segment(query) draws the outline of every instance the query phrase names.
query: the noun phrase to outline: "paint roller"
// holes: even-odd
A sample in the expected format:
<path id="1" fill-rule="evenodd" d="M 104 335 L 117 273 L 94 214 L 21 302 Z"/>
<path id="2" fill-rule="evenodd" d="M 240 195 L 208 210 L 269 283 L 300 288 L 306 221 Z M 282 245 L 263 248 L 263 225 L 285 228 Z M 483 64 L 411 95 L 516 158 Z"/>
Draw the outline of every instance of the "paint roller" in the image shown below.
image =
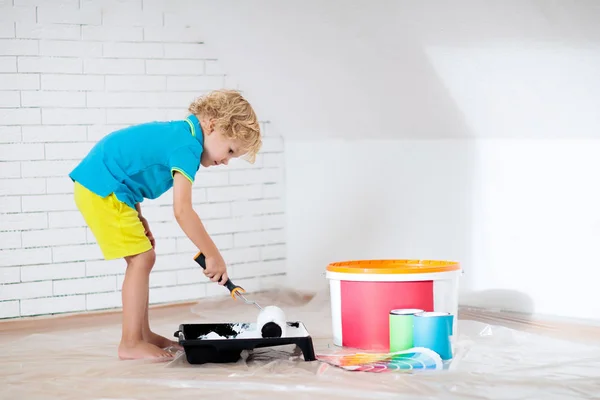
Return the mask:
<path id="1" fill-rule="evenodd" d="M 263 338 L 278 337 L 284 337 L 286 333 L 286 328 L 287 324 L 284 312 L 279 307 L 273 306 L 268 306 L 263 309 L 260 312 L 257 319 L 257 329 L 260 330 Z"/>
<path id="2" fill-rule="evenodd" d="M 232 298 L 239 298 L 247 304 L 254 305 L 260 310 L 257 320 L 257 330 L 260 330 L 262 338 L 273 338 L 285 336 L 287 323 L 284 312 L 279 307 L 273 306 L 268 306 L 264 308 L 254 301 L 249 300 L 242 294 L 246 291 L 240 286 L 235 285 L 229 278 L 224 285 L 230 292 Z M 200 251 L 193 259 L 204 269 L 206 269 L 206 262 L 205 255 Z"/>

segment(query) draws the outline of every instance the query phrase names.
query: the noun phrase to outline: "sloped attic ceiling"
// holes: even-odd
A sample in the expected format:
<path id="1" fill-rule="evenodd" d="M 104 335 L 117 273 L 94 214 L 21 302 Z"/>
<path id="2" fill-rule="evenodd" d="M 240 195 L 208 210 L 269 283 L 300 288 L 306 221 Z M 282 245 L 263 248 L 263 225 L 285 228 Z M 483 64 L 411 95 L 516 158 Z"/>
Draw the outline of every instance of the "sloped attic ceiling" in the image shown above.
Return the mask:
<path id="1" fill-rule="evenodd" d="M 530 1 L 526 0 L 504 1 L 302 0 L 196 0 L 188 7 L 207 44 L 215 51 L 224 69 L 234 77 L 252 100 L 262 118 L 270 120 L 275 130 L 287 138 L 399 138 L 526 137 L 531 138 L 598 137 L 600 130 L 600 1 Z"/>

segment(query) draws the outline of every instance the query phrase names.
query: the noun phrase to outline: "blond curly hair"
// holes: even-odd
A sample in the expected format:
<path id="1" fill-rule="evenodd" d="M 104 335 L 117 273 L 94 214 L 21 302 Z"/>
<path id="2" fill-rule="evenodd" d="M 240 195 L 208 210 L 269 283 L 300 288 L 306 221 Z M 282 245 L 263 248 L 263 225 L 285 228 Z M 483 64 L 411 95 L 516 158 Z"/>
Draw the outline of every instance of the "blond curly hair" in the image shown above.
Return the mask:
<path id="1" fill-rule="evenodd" d="M 238 91 L 222 89 L 213 91 L 205 95 L 198 98 L 190 104 L 188 111 L 200 118 L 215 119 L 215 127 L 222 131 L 226 137 L 240 141 L 242 148 L 245 153 L 244 158 L 251 163 L 255 162 L 256 156 L 262 145 L 260 126 L 256 115 L 253 109 L 247 100 Z"/>

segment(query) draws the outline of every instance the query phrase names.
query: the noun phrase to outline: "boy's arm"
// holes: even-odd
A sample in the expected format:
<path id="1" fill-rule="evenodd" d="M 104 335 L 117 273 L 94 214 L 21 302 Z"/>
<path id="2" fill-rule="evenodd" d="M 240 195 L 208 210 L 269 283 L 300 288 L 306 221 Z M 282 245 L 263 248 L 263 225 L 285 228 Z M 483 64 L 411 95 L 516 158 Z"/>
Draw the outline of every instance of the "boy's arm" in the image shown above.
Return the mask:
<path id="1" fill-rule="evenodd" d="M 199 249 L 203 252 L 206 258 L 206 270 L 203 272 L 213 281 L 223 284 L 228 280 L 225 263 L 218 249 L 206 231 L 199 217 L 192 207 L 192 183 L 182 174 L 175 170 L 174 177 L 173 191 L 174 195 L 173 204 L 175 218 L 182 229 L 187 236 L 194 244 Z"/>

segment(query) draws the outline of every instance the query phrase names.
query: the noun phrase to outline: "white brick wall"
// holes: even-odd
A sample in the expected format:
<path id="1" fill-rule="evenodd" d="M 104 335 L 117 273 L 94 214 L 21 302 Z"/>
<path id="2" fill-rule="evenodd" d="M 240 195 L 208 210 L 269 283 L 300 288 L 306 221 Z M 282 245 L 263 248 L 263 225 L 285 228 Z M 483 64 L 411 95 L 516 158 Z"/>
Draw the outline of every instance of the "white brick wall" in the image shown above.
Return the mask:
<path id="1" fill-rule="evenodd" d="M 134 123 L 186 117 L 188 103 L 200 94 L 234 83 L 204 43 L 185 3 L 154 0 L 0 0 L 0 318 L 92 310 L 120 307 L 125 265 L 123 260 L 104 261 L 92 235 L 75 206 L 68 173 L 94 144 L 107 133 Z M 266 135 L 264 148 L 254 166 L 239 160 L 225 167 L 199 171 L 194 191 L 195 207 L 229 264 L 231 276 L 249 291 L 272 288 L 282 283 L 285 272 L 285 225 L 283 196 L 283 143 L 281 138 L 269 135 L 268 124 L 262 123 Z M 228 295 L 225 289 L 208 281 L 192 258 L 197 250 L 173 220 L 170 191 L 160 199 L 144 202 L 142 208 L 157 239 L 157 262 L 150 280 L 150 298 L 152 303 L 192 300 L 207 296 Z"/>

